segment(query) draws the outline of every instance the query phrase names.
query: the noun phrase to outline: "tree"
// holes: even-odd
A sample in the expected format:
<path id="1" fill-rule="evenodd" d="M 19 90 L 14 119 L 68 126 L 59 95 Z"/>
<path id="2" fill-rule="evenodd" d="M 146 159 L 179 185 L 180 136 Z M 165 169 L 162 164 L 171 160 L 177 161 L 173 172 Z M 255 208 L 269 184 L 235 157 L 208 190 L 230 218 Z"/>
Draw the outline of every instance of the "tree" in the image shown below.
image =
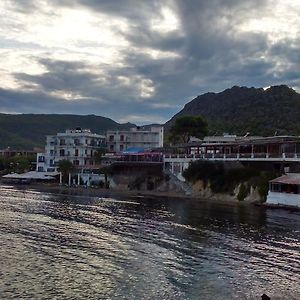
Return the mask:
<path id="1" fill-rule="evenodd" d="M 174 125 L 171 127 L 170 132 L 170 140 L 174 142 L 188 143 L 191 137 L 193 136 L 201 139 L 202 138 L 206 135 L 208 131 L 207 128 L 207 122 L 200 116 L 184 116 L 176 119 Z"/>
<path id="2" fill-rule="evenodd" d="M 18 155 L 13 157 L 3 159 L 2 163 L 0 163 L 0 169 L 1 167 L 7 170 L 8 172 L 12 172 L 23 173 L 34 169 L 34 165 L 32 164 L 36 161 L 36 157 L 33 155 L 28 156 L 24 156 L 20 155 L 19 157 Z"/>
<path id="3" fill-rule="evenodd" d="M 58 161 L 58 171 L 62 173 L 64 179 L 65 178 L 67 177 L 69 173 L 72 173 L 75 169 L 75 168 L 72 162 L 66 159 L 65 159 Z"/>
<path id="4" fill-rule="evenodd" d="M 95 151 L 94 155 L 95 161 L 96 163 L 101 164 L 103 156 L 105 155 L 106 151 L 106 149 L 105 148 L 101 148 L 99 149 L 96 151 Z"/>

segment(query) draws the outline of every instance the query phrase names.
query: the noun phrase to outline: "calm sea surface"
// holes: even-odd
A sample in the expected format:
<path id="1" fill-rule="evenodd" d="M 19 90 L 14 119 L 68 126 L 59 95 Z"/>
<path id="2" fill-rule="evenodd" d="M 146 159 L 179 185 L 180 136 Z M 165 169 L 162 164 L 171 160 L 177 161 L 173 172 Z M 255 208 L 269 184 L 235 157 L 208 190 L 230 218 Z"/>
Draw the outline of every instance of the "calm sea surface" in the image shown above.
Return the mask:
<path id="1" fill-rule="evenodd" d="M 193 201 L 170 199 L 125 198 L 121 199 L 81 197 L 55 195 L 1 186 L 0 191 L 0 299 L 206 299 L 260 299 L 261 293 L 266 293 L 273 299 L 300 299 L 300 213 L 281 210 L 273 210 L 254 207 L 212 203 L 207 201 Z"/>

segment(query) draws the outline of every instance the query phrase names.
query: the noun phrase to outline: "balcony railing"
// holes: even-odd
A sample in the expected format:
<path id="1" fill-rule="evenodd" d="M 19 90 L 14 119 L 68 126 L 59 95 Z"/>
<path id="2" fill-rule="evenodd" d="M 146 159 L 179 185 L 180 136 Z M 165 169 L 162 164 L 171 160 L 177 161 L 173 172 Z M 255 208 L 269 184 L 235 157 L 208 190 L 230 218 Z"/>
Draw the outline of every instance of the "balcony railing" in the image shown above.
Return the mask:
<path id="1" fill-rule="evenodd" d="M 272 160 L 276 159 L 281 160 L 300 160 L 300 153 L 233 153 L 229 154 L 217 153 L 204 153 L 200 154 L 176 154 L 178 155 L 172 154 L 165 154 L 164 157 L 165 160 L 184 159 L 189 159 L 193 160 L 200 159 L 225 160 Z"/>

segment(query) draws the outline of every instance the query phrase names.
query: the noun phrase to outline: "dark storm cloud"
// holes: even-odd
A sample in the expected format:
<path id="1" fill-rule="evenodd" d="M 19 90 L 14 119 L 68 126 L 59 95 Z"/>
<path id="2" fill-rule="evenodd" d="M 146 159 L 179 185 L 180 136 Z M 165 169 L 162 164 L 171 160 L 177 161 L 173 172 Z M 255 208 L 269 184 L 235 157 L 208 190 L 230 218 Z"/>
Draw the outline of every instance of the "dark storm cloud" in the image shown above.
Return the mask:
<path id="1" fill-rule="evenodd" d="M 30 75 L 23 73 L 18 73 L 14 76 L 25 86 L 34 88 L 34 91 L 27 93 L 25 89 L 14 94 L 10 91 L 2 90 L 1 107 L 7 111 L 12 106 L 11 112 L 17 109 L 36 112 L 47 111 L 55 112 L 56 107 L 57 112 L 84 113 L 95 113 L 109 115 L 120 120 L 128 115 L 141 115 L 150 110 L 151 106 L 147 101 L 139 96 L 140 92 L 140 83 L 138 79 L 131 79 L 130 84 L 125 84 L 120 78 L 132 78 L 137 75 L 144 73 L 136 68 L 126 67 L 119 69 L 113 68 L 109 66 L 91 66 L 81 62 L 59 61 L 44 59 L 38 61 L 48 70 L 44 73 L 39 75 Z M 62 94 L 71 93 L 79 95 L 77 100 L 65 100 L 58 95 Z M 14 99 L 13 103 L 7 103 L 8 95 Z M 170 109 L 166 107 L 160 109 L 160 113 Z M 144 56 L 141 59 L 145 64 L 148 57 Z M 104 69 L 103 73 L 96 73 L 94 72 Z M 155 115 L 157 112 L 154 108 L 152 112 Z M 51 93 L 55 95 L 47 97 Z M 149 64 L 150 66 L 150 59 L 148 56 Z M 157 74 L 161 73 L 158 69 Z"/>
<path id="2" fill-rule="evenodd" d="M 258 78 L 265 81 L 272 67 L 269 63 L 258 59 L 268 47 L 266 36 L 262 34 L 236 34 L 235 26 L 238 21 L 248 15 L 254 13 L 258 16 L 265 10 L 269 1 L 240 1 L 236 0 L 226 1 L 177 1 L 173 2 L 173 7 L 176 11 L 181 25 L 180 31 L 176 31 L 169 35 L 151 30 L 150 26 L 144 26 L 147 22 L 147 16 L 160 8 L 162 2 L 148 1 L 145 8 L 142 4 L 132 7 L 133 1 L 125 1 L 121 10 L 119 1 L 106 5 L 100 1 L 76 1 L 82 5 L 103 12 L 124 17 L 130 18 L 130 24 L 134 25 L 126 36 L 136 47 L 148 47 L 155 50 L 168 51 L 174 51 L 180 57 L 167 59 L 152 59 L 146 54 L 129 52 L 126 61 L 136 73 L 144 75 L 154 81 L 157 91 L 154 98 L 172 103 L 184 103 L 187 97 L 191 97 L 210 88 L 217 90 L 248 81 L 257 83 Z M 216 78 L 221 79 L 216 87 Z M 253 57 L 255 59 L 244 61 L 249 57 Z M 220 73 L 228 77 L 220 78 Z M 71 1 L 64 1 L 65 6 Z M 135 26 L 140 24 L 141 19 L 143 26 Z M 240 80 L 242 75 L 246 80 Z M 258 83 L 264 85 L 262 81 Z"/>
<path id="3" fill-rule="evenodd" d="M 128 121 L 142 123 L 150 123 L 155 120 L 155 115 L 145 114 L 145 111 L 149 110 L 149 107 L 142 103 L 140 106 L 129 106 L 128 103 L 122 102 L 116 103 L 112 102 L 111 105 L 102 104 L 95 100 L 88 99 L 84 101 L 77 100 L 67 101 L 61 98 L 52 96 L 48 94 L 38 91 L 33 91 L 29 92 L 21 89 L 17 90 L 0 89 L 0 102 L 1 112 L 8 113 L 48 113 L 71 114 L 80 114 L 84 115 L 93 114 L 108 117 L 118 121 L 124 122 Z M 135 116 L 142 116 L 142 118 L 135 118 Z M 127 116 L 132 116 L 128 120 Z"/>
<path id="4" fill-rule="evenodd" d="M 24 0 L 20 1 L 14 1 L 13 0 L 12 5 L 14 5 L 16 11 L 26 14 L 39 9 L 39 4 L 38 6 L 37 1 L 33 0 Z"/>
<path id="5" fill-rule="evenodd" d="M 39 61 L 48 71 L 40 75 L 31 75 L 24 73 L 16 73 L 15 76 L 18 80 L 23 81 L 29 83 L 36 84 L 40 87 L 41 91 L 49 92 L 58 91 L 80 91 L 81 89 L 88 88 L 87 84 L 92 86 L 96 78 L 92 74 L 85 71 L 82 69 L 86 66 L 80 62 L 75 62 L 59 61 L 47 59 L 40 59 Z"/>
<path id="6" fill-rule="evenodd" d="M 282 83 L 291 84 L 295 87 L 300 87 L 299 73 L 300 61 L 300 42 L 294 38 L 279 39 L 271 42 L 266 32 L 241 31 L 239 25 L 249 17 L 257 19 L 272 13 L 269 0 L 213 0 L 207 1 L 195 0 L 157 1 L 119 0 L 111 1 L 89 0 L 57 0 L 48 2 L 58 9 L 62 7 L 77 8 L 87 8 L 92 12 L 106 15 L 111 18 L 118 17 L 126 21 L 126 28 L 118 27 L 114 28 L 115 32 L 122 35 L 129 43 L 128 47 L 122 51 L 123 65 L 106 64 L 88 65 L 79 61 L 68 61 L 49 59 L 37 59 L 47 71 L 41 75 L 31 75 L 24 73 L 14 73 L 15 78 L 25 86 L 35 86 L 35 91 L 30 94 L 22 90 L 9 94 L 15 101 L 7 102 L 9 90 L 1 90 L 1 105 L 6 105 L 7 110 L 11 104 L 14 109 L 23 108 L 19 111 L 37 110 L 36 101 L 44 99 L 43 103 L 38 101 L 42 111 L 84 113 L 96 113 L 120 119 L 126 115 L 140 115 L 146 112 L 167 119 L 178 110 L 178 106 L 183 105 L 194 96 L 209 91 L 219 91 L 235 85 L 262 87 Z M 152 20 L 163 18 L 161 9 L 167 4 L 178 16 L 178 28 L 166 32 L 153 27 Z M 141 99 L 141 79 L 149 79 L 155 92 L 147 99 Z M 27 1 L 18 3 L 19 10 L 33 11 L 37 9 L 36 1 Z M 77 101 L 65 101 L 57 95 L 70 92 L 78 95 Z M 150 50 L 159 51 L 156 57 L 151 56 Z M 128 79 L 129 83 L 124 82 L 122 78 Z"/>
<path id="7" fill-rule="evenodd" d="M 150 1 L 128 0 L 116 0 L 112 1 L 102 0 L 54 0 L 51 2 L 56 3 L 57 6 L 76 7 L 80 5 L 83 7 L 86 7 L 92 10 L 111 15 L 118 16 L 134 20 L 146 21 L 145 16 L 153 14 L 162 4 L 162 2 L 154 0 Z"/>

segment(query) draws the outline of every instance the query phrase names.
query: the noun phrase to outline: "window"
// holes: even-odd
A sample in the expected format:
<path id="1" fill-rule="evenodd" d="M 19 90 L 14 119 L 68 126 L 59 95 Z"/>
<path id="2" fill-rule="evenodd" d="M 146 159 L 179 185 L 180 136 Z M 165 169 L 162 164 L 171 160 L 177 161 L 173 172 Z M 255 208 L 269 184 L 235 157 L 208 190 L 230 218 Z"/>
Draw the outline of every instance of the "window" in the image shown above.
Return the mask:
<path id="1" fill-rule="evenodd" d="M 38 162 L 43 163 L 41 162 L 45 162 L 45 157 L 43 156 L 39 156 L 38 158 Z"/>
<path id="2" fill-rule="evenodd" d="M 120 145 L 120 151 L 124 151 L 124 145 Z"/>
<path id="3" fill-rule="evenodd" d="M 110 151 L 114 151 L 114 145 L 110 145 Z"/>
<path id="4" fill-rule="evenodd" d="M 66 150 L 62 149 L 59 151 L 60 155 L 61 156 L 65 156 L 65 151 Z"/>
<path id="5" fill-rule="evenodd" d="M 78 156 L 79 154 L 79 150 L 77 149 L 75 149 L 75 156 Z"/>
<path id="6" fill-rule="evenodd" d="M 124 141 L 124 135 L 120 135 L 120 141 Z"/>
<path id="7" fill-rule="evenodd" d="M 43 172 L 44 170 L 44 168 L 40 166 L 38 168 L 38 172 Z"/>
<path id="8" fill-rule="evenodd" d="M 78 166 L 79 164 L 79 160 L 73 160 L 73 165 Z"/>
<path id="9" fill-rule="evenodd" d="M 110 135 L 109 138 L 110 143 L 111 142 L 114 141 L 114 135 Z"/>
<path id="10" fill-rule="evenodd" d="M 65 139 L 60 139 L 60 145 L 65 145 L 66 143 L 65 144 Z"/>
<path id="11" fill-rule="evenodd" d="M 281 187 L 280 184 L 276 183 L 272 183 L 271 186 L 271 191 L 274 192 L 280 192 L 281 191 Z"/>

